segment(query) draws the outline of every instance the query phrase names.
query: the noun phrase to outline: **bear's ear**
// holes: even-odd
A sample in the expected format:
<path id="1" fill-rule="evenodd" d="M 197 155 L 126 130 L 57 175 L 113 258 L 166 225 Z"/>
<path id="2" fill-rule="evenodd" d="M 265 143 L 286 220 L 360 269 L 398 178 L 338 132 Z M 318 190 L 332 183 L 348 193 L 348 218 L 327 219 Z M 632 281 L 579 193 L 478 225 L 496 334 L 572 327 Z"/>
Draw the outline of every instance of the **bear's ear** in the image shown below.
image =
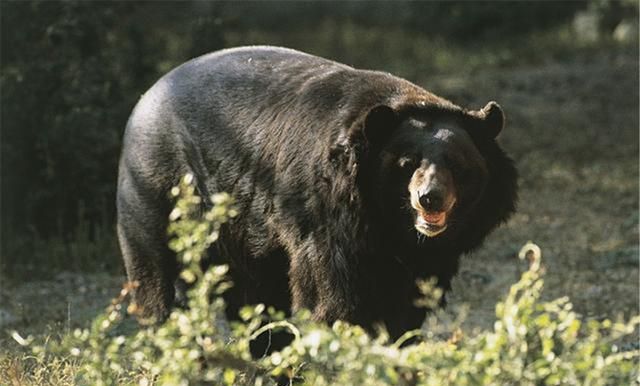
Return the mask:
<path id="1" fill-rule="evenodd" d="M 497 137 L 503 128 L 504 127 L 505 117 L 502 109 L 499 104 L 491 100 L 486 106 L 479 110 L 475 111 L 471 111 L 468 113 L 474 120 L 481 131 L 480 135 L 483 135 L 492 139 Z"/>
<path id="2" fill-rule="evenodd" d="M 377 105 L 361 115 L 349 129 L 339 137 L 336 143 L 331 147 L 329 155 L 332 162 L 336 164 L 344 164 L 348 165 L 349 170 L 356 170 L 359 162 L 369 154 L 379 151 L 398 125 L 399 121 L 398 114 L 390 107 L 386 105 Z"/>
<path id="3" fill-rule="evenodd" d="M 362 129 L 368 148 L 373 149 L 381 147 L 388 139 L 398 125 L 398 114 L 390 107 L 386 105 L 379 105 L 372 108 L 366 115 Z"/>

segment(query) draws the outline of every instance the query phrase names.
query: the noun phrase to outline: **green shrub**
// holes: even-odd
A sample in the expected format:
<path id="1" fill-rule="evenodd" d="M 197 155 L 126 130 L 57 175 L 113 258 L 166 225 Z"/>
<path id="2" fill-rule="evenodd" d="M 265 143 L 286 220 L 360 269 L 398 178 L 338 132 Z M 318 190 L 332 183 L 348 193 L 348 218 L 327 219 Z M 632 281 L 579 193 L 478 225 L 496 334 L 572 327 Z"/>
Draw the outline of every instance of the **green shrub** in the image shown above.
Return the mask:
<path id="1" fill-rule="evenodd" d="M 188 309 L 175 309 L 165 324 L 137 326 L 128 314 L 137 312 L 135 304 L 129 302 L 129 292 L 135 283 L 128 284 L 103 314 L 96 318 L 88 329 L 77 330 L 59 342 L 50 342 L 33 347 L 34 355 L 42 361 L 73 357 L 78 363 L 77 384 L 96 385 L 130 384 L 149 385 L 237 384 L 271 385 L 278 376 L 292 379 L 295 384 L 322 385 L 612 385 L 630 384 L 639 377 L 637 364 L 640 350 L 620 351 L 620 339 L 633 333 L 640 322 L 638 315 L 628 322 L 584 320 L 574 312 L 567 297 L 545 302 L 540 300 L 544 274 L 539 247 L 529 243 L 522 248 L 520 258 L 529 260 L 530 267 L 496 307 L 496 320 L 493 328 L 468 337 L 458 329 L 449 330 L 447 334 L 433 334 L 433 328 L 411 331 L 394 343 L 382 329 L 377 337 L 370 336 L 360 327 L 337 321 L 331 326 L 314 323 L 306 310 L 285 321 L 282 313 L 261 305 L 247 306 L 241 310 L 241 322 L 229 322 L 224 317 L 224 302 L 220 296 L 231 284 L 225 278 L 227 266 L 216 266 L 202 272 L 199 262 L 209 245 L 216 241 L 221 224 L 236 215 L 232 198 L 225 194 L 213 195 L 212 200 L 215 205 L 201 217 L 197 216 L 201 199 L 194 194 L 193 177 L 188 175 L 172 192 L 177 201 L 169 231 L 174 236 L 170 245 L 186 266 L 181 277 L 193 284 L 188 293 Z M 286 329 L 294 336 L 293 343 L 281 350 L 253 361 L 249 349 L 249 342 L 264 331 Z M 425 297 L 425 305 L 433 302 L 432 282 L 420 284 L 430 296 Z M 418 344 L 402 345 L 406 340 L 418 336 L 423 337 Z"/>

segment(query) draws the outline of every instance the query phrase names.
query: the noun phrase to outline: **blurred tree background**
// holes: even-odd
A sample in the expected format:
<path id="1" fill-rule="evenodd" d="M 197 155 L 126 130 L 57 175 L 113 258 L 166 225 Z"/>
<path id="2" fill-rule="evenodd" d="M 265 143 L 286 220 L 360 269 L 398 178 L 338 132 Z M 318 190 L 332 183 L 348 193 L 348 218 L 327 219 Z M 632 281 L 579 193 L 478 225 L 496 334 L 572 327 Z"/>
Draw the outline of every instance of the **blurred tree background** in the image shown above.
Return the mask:
<path id="1" fill-rule="evenodd" d="M 474 73 L 488 66 L 499 67 L 561 60 L 568 47 L 587 54 L 600 44 L 611 44 L 637 34 L 637 1 L 594 1 L 518 2 L 452 1 L 430 2 L 273 2 L 163 2 L 1 1 L 1 246 L 2 272 L 39 267 L 70 270 L 119 269 L 119 255 L 115 238 L 115 194 L 120 143 L 128 115 L 142 93 L 167 71 L 186 60 L 217 49 L 246 44 L 268 44 L 289 46 L 359 67 L 382 69 L 412 79 L 456 72 Z"/>

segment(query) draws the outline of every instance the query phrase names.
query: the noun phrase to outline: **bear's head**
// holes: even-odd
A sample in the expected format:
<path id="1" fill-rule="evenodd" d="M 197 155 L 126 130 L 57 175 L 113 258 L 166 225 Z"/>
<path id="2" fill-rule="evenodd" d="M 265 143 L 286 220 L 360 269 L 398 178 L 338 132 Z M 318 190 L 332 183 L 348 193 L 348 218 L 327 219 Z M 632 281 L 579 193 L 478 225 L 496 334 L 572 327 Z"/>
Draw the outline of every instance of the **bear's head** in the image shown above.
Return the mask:
<path id="1" fill-rule="evenodd" d="M 507 218 L 515 209 L 516 173 L 512 163 L 496 143 L 495 138 L 503 128 L 504 116 L 500 106 L 492 101 L 481 109 L 476 111 L 436 107 L 401 109 L 380 105 L 367 112 L 360 125 L 360 135 L 350 136 L 359 174 L 359 182 L 366 207 L 389 232 L 405 232 L 412 230 L 417 239 L 451 237 L 459 240 L 462 232 L 469 245 L 462 248 L 466 250 L 473 248 L 496 226 Z"/>

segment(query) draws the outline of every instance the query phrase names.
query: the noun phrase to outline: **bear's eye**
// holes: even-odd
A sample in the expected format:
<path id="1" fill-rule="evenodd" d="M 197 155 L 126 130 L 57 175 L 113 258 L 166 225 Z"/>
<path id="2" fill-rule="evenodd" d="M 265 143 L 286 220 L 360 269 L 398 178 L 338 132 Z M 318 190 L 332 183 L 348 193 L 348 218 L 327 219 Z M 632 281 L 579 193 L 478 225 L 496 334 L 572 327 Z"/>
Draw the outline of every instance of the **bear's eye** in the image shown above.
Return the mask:
<path id="1" fill-rule="evenodd" d="M 453 157 L 449 155 L 445 155 L 445 163 L 449 169 L 453 172 L 455 178 L 463 183 L 467 183 L 474 178 L 473 170 L 465 166 L 464 162 L 458 157 Z"/>
<path id="2" fill-rule="evenodd" d="M 397 164 L 400 168 L 404 169 L 409 168 L 415 165 L 416 163 L 413 158 L 412 158 L 408 156 L 403 156 L 398 159 Z"/>

